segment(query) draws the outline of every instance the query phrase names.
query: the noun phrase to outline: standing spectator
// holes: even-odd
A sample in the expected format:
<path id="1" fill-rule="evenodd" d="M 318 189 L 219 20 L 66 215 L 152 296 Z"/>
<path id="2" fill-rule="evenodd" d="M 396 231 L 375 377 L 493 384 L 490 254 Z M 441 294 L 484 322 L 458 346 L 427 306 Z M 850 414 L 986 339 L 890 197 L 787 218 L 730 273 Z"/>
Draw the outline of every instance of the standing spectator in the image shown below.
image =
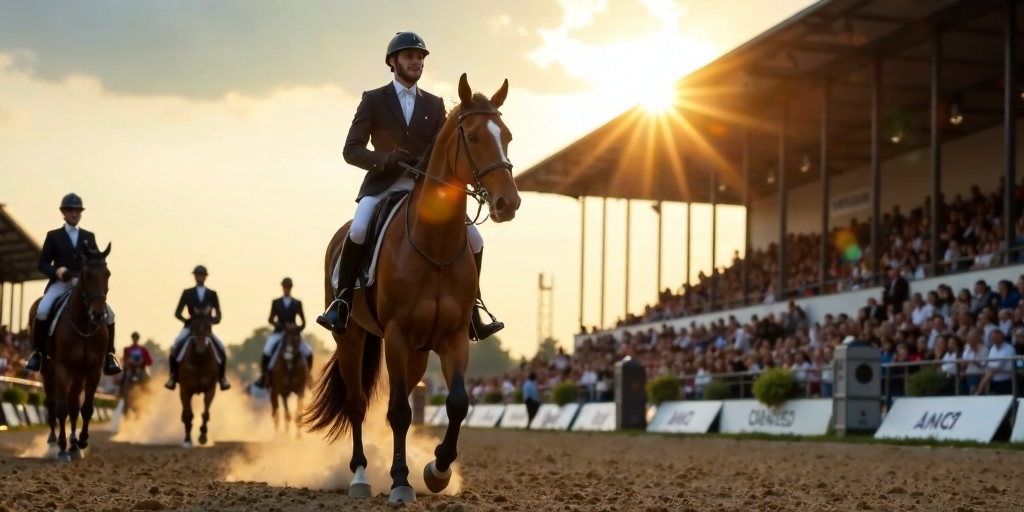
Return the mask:
<path id="1" fill-rule="evenodd" d="M 535 372 L 530 372 L 522 387 L 524 402 L 526 406 L 528 415 L 528 424 L 531 424 L 540 406 L 540 400 L 536 381 L 537 377 Z"/>
<path id="2" fill-rule="evenodd" d="M 979 395 L 988 383 L 990 395 L 1006 395 L 1012 393 L 1013 361 L 1009 360 L 987 361 L 985 374 L 974 394 Z M 1006 342 L 1002 331 L 996 330 L 991 333 L 992 346 L 988 354 L 988 358 L 1004 358 L 1016 356 L 1014 348 Z"/>
<path id="3" fill-rule="evenodd" d="M 892 306 L 895 311 L 902 311 L 903 305 L 909 298 L 909 284 L 906 279 L 899 275 L 898 269 L 889 269 L 889 280 L 883 293 L 883 304 L 887 307 Z"/>

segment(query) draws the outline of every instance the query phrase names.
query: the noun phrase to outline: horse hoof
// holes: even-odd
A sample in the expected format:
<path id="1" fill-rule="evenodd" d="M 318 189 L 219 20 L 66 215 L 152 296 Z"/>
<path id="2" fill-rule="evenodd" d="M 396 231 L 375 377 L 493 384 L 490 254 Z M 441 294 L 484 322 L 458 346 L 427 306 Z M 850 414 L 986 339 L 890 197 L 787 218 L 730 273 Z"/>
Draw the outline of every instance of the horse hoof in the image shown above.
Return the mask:
<path id="1" fill-rule="evenodd" d="M 412 487 L 408 486 L 402 486 L 392 489 L 388 499 L 389 503 L 416 503 L 416 498 L 415 493 Z"/>
<path id="2" fill-rule="evenodd" d="M 208 440 L 207 436 L 204 434 L 200 436 L 198 440 L 201 446 L 202 445 L 206 445 L 206 444 Z"/>
<path id="3" fill-rule="evenodd" d="M 60 451 L 57 455 L 57 461 L 62 462 L 70 462 L 71 458 L 70 454 L 66 451 Z"/>
<path id="4" fill-rule="evenodd" d="M 192 443 L 189 441 L 185 441 L 182 445 L 183 448 L 187 449 L 192 447 Z"/>
<path id="5" fill-rule="evenodd" d="M 79 449 L 73 449 L 71 450 L 70 451 L 70 460 L 72 460 L 77 461 L 82 459 L 83 457 L 82 451 Z"/>
<path id="6" fill-rule="evenodd" d="M 426 487 L 433 493 L 438 493 L 446 489 L 450 482 L 452 474 L 452 470 L 449 466 L 448 471 L 442 472 L 436 469 L 436 461 L 431 461 L 424 469 L 423 476 Z"/>
<path id="7" fill-rule="evenodd" d="M 354 475 L 349 487 L 348 494 L 350 497 L 363 498 L 369 498 L 373 497 L 370 485 L 366 476 L 365 469 L 363 466 L 359 466 L 355 469 Z"/>

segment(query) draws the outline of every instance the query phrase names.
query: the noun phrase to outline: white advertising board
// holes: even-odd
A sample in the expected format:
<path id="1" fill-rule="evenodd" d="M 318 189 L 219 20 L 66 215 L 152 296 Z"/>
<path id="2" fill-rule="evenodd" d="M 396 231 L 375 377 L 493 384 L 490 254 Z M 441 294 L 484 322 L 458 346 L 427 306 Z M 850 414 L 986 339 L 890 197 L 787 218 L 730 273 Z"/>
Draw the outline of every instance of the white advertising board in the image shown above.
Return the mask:
<path id="1" fill-rule="evenodd" d="M 1012 395 L 987 396 L 903 397 L 896 399 L 875 435 L 875 439 L 927 439 L 969 441 L 989 443 L 1003 420 L 1012 403 Z"/>
<path id="2" fill-rule="evenodd" d="M 539 408 L 537 413 L 530 425 L 530 430 L 567 430 L 568 426 L 560 428 L 559 421 L 561 414 L 561 408 L 555 404 L 542 404 Z M 571 422 L 571 418 L 568 420 Z"/>
<path id="3" fill-rule="evenodd" d="M 827 433 L 832 414 L 832 399 L 805 399 L 791 400 L 776 409 L 769 409 L 754 399 L 747 400 L 730 400 L 723 402 L 720 420 L 720 433 L 763 433 L 775 435 L 823 435 Z"/>
<path id="4" fill-rule="evenodd" d="M 476 428 L 494 428 L 498 423 L 502 416 L 505 409 L 505 405 L 499 404 L 486 404 L 476 406 L 472 414 L 468 418 L 466 426 Z"/>
<path id="5" fill-rule="evenodd" d="M 529 425 L 529 418 L 527 409 L 525 404 L 509 404 L 506 407 L 500 423 L 500 428 L 519 428 L 526 429 Z"/>
<path id="6" fill-rule="evenodd" d="M 616 418 L 616 405 L 612 402 L 604 402 L 602 403 L 588 403 L 583 405 L 576 420 L 572 425 L 572 431 L 611 431 L 615 430 Z"/>
<path id="7" fill-rule="evenodd" d="M 431 422 L 438 411 L 439 407 L 429 405 L 424 407 L 423 423 L 428 425 L 432 424 Z"/>
<path id="8" fill-rule="evenodd" d="M 429 424 L 433 426 L 447 426 L 449 422 L 446 407 L 446 405 L 438 406 L 437 411 Z M 468 421 L 474 410 L 474 406 L 470 405 L 467 413 L 467 417 L 462 421 L 462 426 L 466 426 Z"/>
<path id="9" fill-rule="evenodd" d="M 707 433 L 722 407 L 722 401 L 676 401 L 662 403 L 658 408 L 656 413 L 647 428 L 647 432 L 670 433 L 689 433 L 700 434 Z"/>
<path id="10" fill-rule="evenodd" d="M 1 402 L 0 405 L 6 425 L 13 428 L 21 426 L 22 422 L 13 404 L 5 402 Z"/>

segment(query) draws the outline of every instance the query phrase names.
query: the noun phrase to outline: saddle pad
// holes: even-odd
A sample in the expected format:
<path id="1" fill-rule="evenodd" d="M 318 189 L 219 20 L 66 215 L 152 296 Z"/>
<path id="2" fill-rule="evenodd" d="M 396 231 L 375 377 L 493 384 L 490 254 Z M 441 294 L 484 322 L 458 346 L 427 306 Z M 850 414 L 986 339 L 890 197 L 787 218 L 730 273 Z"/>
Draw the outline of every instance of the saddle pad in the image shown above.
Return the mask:
<path id="1" fill-rule="evenodd" d="M 364 254 L 364 259 L 360 266 L 360 270 L 357 275 L 355 289 L 373 286 L 376 267 L 383 238 L 395 214 L 409 195 L 410 191 L 398 191 L 389 195 L 379 202 L 375 208 L 367 230 L 367 237 L 364 243 L 372 243 L 374 247 L 372 251 Z M 332 287 L 337 293 L 340 268 L 340 252 L 335 262 L 332 278 Z"/>
<path id="2" fill-rule="evenodd" d="M 193 343 L 196 339 L 195 336 L 189 336 L 184 342 L 179 351 L 176 359 L 178 363 L 182 362 L 188 349 L 188 345 Z M 218 364 L 222 363 L 219 353 L 213 345 L 217 343 L 211 337 L 210 342 L 211 345 L 210 350 L 213 350 L 215 358 Z"/>
<path id="3" fill-rule="evenodd" d="M 283 335 L 275 341 L 275 345 L 272 351 L 272 354 L 267 367 L 268 371 L 273 370 L 280 355 L 283 353 L 285 344 Z M 302 354 L 302 345 L 306 345 L 307 343 L 305 339 L 300 337 L 300 348 L 295 357 L 304 357 Z M 276 336 L 273 332 L 270 336 Z"/>
<path id="4" fill-rule="evenodd" d="M 50 310 L 53 312 L 49 318 L 48 323 L 48 336 L 53 337 L 57 323 L 57 321 L 65 308 L 67 307 L 72 292 L 70 290 L 59 297 L 55 303 L 55 307 Z"/>

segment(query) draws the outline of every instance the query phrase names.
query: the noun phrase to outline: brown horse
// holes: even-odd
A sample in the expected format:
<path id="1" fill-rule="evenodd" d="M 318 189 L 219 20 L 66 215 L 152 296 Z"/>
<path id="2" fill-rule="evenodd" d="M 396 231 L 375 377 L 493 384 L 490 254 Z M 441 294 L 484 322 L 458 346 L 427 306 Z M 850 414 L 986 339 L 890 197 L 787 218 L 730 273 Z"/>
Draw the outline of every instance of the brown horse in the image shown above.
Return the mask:
<path id="1" fill-rule="evenodd" d="M 278 403 L 279 397 L 283 406 L 286 424 L 284 432 L 288 432 L 291 421 L 291 415 L 288 408 L 288 397 L 292 394 L 296 394 L 296 410 L 302 412 L 304 395 L 309 379 L 310 369 L 300 351 L 301 340 L 300 331 L 294 324 L 288 324 L 285 328 L 274 366 L 270 372 L 270 399 L 272 407 L 272 414 L 276 432 L 279 428 Z M 297 414 L 296 418 L 297 436 L 301 423 L 301 414 Z"/>
<path id="2" fill-rule="evenodd" d="M 395 223 L 384 233 L 374 286 L 355 297 L 352 319 L 345 335 L 333 334 L 338 347 L 322 372 L 305 420 L 310 431 L 325 431 L 332 442 L 351 428 L 353 449 L 349 468 L 354 473 L 348 495 L 364 497 L 373 496 L 365 474 L 367 463 L 362 442 L 362 424 L 378 383 L 383 340 L 390 387 L 387 417 L 394 434 L 394 452 L 390 502 L 415 502 L 415 493 L 407 479 L 406 438 L 413 414 L 407 398 L 424 374 L 431 349 L 438 354 L 449 391 L 446 403 L 449 423 L 443 442 L 435 448 L 435 459 L 424 468 L 424 478 L 430 492 L 441 492 L 450 482 L 460 425 L 467 414 L 469 402 L 464 380 L 468 359 L 470 317 L 478 286 L 475 263 L 469 250 L 465 217 L 468 195 L 489 206 L 489 217 L 498 223 L 512 220 L 521 202 L 506 154 L 511 135 L 498 110 L 508 94 L 508 81 L 490 98 L 472 92 L 464 73 L 458 85 L 460 104 L 450 112 L 444 126 L 419 163 L 426 171 L 409 168 L 421 175 L 411 193 L 394 215 Z M 336 231 L 325 256 L 325 304 L 333 301 L 332 268 L 348 230 L 349 222 Z M 368 306 L 367 297 L 371 299 L 375 316 Z"/>
<path id="3" fill-rule="evenodd" d="M 127 358 L 123 363 L 123 372 L 119 377 L 118 396 L 122 402 L 122 418 L 128 419 L 129 415 L 138 412 L 138 408 L 135 404 L 137 399 L 149 392 L 149 376 L 146 371 L 146 367 L 142 361 L 134 361 Z"/>
<path id="4" fill-rule="evenodd" d="M 67 303 L 62 311 L 54 310 L 54 314 L 60 314 L 52 337 L 46 338 L 48 358 L 43 361 L 41 370 L 46 398 L 45 402 L 51 432 L 48 441 L 52 446 L 55 441 L 59 448 L 57 459 L 63 462 L 81 459 L 83 450 L 88 446 L 89 426 L 94 410 L 94 397 L 100 380 L 109 342 L 106 299 L 110 272 L 105 261 L 111 250 L 110 243 L 102 253 L 86 244 L 83 252 L 81 275 L 72 289 Z M 40 300 L 38 299 L 30 306 L 29 318 L 35 318 Z M 70 451 L 66 431 L 66 424 L 69 414 L 71 418 Z M 80 412 L 83 419 L 81 435 L 76 437 L 77 422 Z M 59 437 L 55 434 L 58 420 L 60 425 Z M 86 398 L 80 401 L 83 390 Z"/>
<path id="5" fill-rule="evenodd" d="M 182 409 L 181 420 L 185 429 L 184 448 L 192 447 L 191 435 L 194 416 L 192 408 L 192 397 L 197 394 L 204 394 L 204 408 L 200 430 L 199 443 L 204 446 L 207 442 L 207 427 L 210 417 L 209 410 L 216 393 L 216 389 L 219 382 L 219 369 L 212 338 L 212 330 L 213 320 L 211 314 L 212 308 L 208 306 L 201 309 L 196 309 L 191 318 L 191 335 L 186 341 L 182 358 L 182 364 L 179 369 L 179 392 Z"/>

